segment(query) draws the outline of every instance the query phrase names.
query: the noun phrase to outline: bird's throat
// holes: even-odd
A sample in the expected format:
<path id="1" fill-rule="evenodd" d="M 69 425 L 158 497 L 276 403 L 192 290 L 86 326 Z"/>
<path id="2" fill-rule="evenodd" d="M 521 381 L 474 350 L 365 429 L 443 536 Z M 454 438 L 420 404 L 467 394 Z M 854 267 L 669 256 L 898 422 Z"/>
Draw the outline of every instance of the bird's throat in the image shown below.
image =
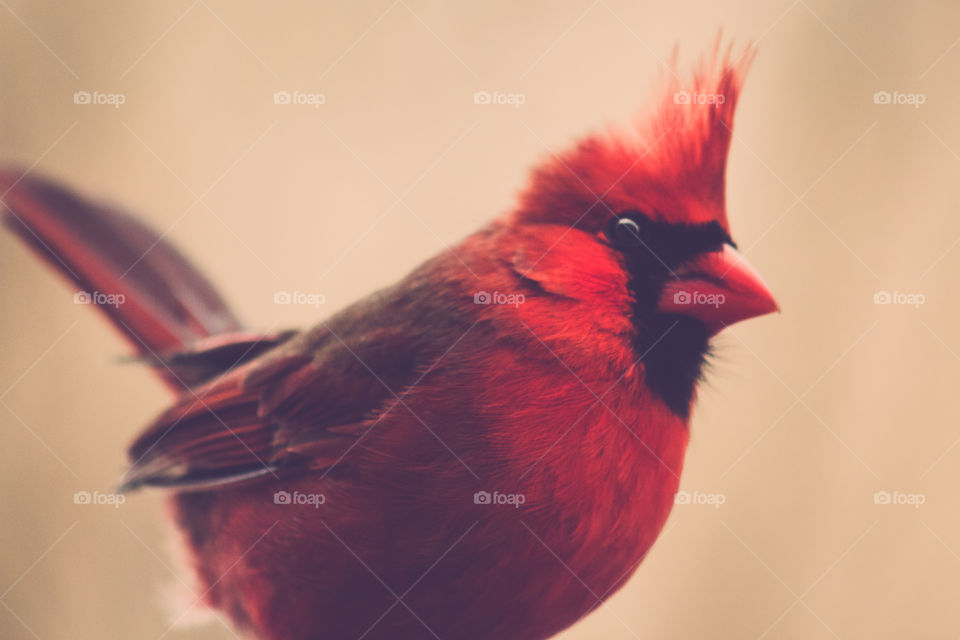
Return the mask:
<path id="1" fill-rule="evenodd" d="M 709 352 L 709 331 L 703 323 L 689 316 L 662 313 L 657 310 L 657 303 L 663 284 L 652 279 L 634 276 L 630 279 L 628 286 L 634 299 L 632 312 L 635 331 L 633 342 L 635 357 L 644 367 L 645 381 L 650 390 L 666 404 L 670 410 L 685 421 L 689 416 L 696 388 Z"/>
<path id="2" fill-rule="evenodd" d="M 644 367 L 646 384 L 674 413 L 685 421 L 688 419 L 695 393 L 709 350 L 709 334 L 707 328 L 699 321 L 687 316 L 656 313 L 647 319 L 647 324 L 639 330 L 634 347 Z"/>

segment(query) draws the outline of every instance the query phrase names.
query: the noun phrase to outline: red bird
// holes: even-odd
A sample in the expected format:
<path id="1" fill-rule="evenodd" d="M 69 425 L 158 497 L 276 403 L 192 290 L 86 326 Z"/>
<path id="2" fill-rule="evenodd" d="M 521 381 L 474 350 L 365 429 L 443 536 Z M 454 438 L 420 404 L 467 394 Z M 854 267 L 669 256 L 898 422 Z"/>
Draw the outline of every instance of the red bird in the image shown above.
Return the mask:
<path id="1" fill-rule="evenodd" d="M 268 335 L 247 332 L 205 278 L 158 235 L 122 213 L 92 204 L 53 184 L 7 171 L 0 174 L 9 225 L 96 301 L 114 300 L 100 307 L 176 393 L 176 401 L 133 442 L 124 488 L 166 487 L 176 523 L 183 533 L 207 605 L 225 612 L 238 627 L 263 639 L 358 638 L 545 639 L 577 621 L 623 585 L 657 538 L 673 504 L 688 438 L 688 417 L 711 337 L 731 323 L 775 311 L 777 303 L 759 277 L 735 251 L 725 210 L 724 177 L 735 107 L 750 51 L 732 63 L 729 52 L 703 64 L 688 86 L 671 82 L 653 117 L 634 132 L 592 136 L 537 168 L 515 209 L 418 267 L 403 279 L 308 329 Z"/>

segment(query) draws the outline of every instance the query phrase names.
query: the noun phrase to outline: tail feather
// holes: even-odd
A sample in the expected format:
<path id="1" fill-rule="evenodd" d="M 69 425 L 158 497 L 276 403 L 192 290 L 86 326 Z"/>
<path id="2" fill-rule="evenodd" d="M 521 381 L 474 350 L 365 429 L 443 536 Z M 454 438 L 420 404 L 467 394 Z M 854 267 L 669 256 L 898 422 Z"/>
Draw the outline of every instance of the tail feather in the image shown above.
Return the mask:
<path id="1" fill-rule="evenodd" d="M 243 329 L 241 323 L 203 275 L 181 254 L 158 234 L 133 218 L 112 208 L 92 203 L 47 180 L 24 175 L 12 169 L 0 168 L 0 203 L 5 207 L 4 222 L 39 254 L 89 296 L 87 300 L 96 304 L 145 359 L 162 362 L 173 354 L 188 350 L 201 339 Z"/>

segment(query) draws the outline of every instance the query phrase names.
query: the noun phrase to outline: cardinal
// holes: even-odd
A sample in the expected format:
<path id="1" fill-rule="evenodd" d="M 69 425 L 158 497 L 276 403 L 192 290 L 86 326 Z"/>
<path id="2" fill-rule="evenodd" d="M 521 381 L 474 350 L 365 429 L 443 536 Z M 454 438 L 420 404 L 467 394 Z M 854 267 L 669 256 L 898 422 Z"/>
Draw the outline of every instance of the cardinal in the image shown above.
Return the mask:
<path id="1" fill-rule="evenodd" d="M 778 310 L 769 288 L 736 250 L 725 206 L 725 172 L 736 104 L 752 53 L 717 49 L 684 81 L 667 78 L 660 101 L 633 127 L 589 136 L 537 166 L 512 209 L 395 283 L 306 329 L 263 334 L 246 328 L 203 275 L 161 236 L 123 212 L 90 201 L 53 182 L 7 168 L 0 173 L 6 224 L 98 306 L 174 394 L 172 404 L 133 441 L 122 489 L 158 488 L 168 493 L 171 517 L 186 546 L 204 605 L 224 613 L 242 632 L 267 640 L 340 639 L 535 639 L 551 637 L 597 607 L 626 582 L 652 546 L 672 509 L 688 441 L 690 414 L 712 338 L 730 324 Z"/>

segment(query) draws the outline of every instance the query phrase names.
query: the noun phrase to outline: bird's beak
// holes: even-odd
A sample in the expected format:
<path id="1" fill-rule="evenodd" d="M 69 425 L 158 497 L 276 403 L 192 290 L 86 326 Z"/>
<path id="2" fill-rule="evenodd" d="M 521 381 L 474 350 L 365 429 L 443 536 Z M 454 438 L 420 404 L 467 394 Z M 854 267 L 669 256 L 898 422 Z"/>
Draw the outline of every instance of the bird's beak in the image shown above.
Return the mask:
<path id="1" fill-rule="evenodd" d="M 690 316 L 701 320 L 713 336 L 727 326 L 743 320 L 780 310 L 773 295 L 758 273 L 753 268 L 733 247 L 726 245 L 721 251 L 708 253 L 685 264 L 675 272 L 665 286 L 657 308 L 662 312 Z"/>

